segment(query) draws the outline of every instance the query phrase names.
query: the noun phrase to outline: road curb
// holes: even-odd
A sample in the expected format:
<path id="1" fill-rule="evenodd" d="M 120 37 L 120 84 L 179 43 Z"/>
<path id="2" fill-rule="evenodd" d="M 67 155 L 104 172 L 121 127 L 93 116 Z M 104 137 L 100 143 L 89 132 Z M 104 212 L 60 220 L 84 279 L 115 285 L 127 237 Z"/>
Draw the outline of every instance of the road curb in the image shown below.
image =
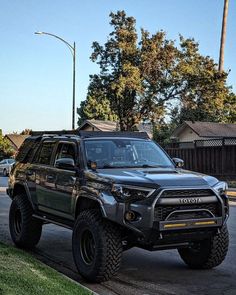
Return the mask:
<path id="1" fill-rule="evenodd" d="M 76 284 L 82 288 L 86 290 L 92 294 L 90 295 L 99 295 L 99 294 L 85 286 L 74 280 L 69 277 L 68 277 L 62 273 L 60 272 L 61 275 L 68 280 Z M 56 270 L 54 269 L 49 266 L 51 269 Z"/>
<path id="2" fill-rule="evenodd" d="M 236 202 L 236 190 L 234 189 L 235 190 L 231 189 L 230 189 L 227 191 L 227 195 L 228 195 L 230 201 Z"/>

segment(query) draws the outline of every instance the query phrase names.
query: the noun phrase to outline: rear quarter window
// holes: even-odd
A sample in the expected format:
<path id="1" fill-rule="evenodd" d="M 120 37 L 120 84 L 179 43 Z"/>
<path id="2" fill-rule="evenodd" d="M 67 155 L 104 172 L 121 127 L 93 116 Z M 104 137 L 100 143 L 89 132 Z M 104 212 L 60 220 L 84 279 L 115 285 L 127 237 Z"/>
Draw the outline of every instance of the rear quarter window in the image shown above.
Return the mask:
<path id="1" fill-rule="evenodd" d="M 40 138 L 29 138 L 25 140 L 21 146 L 18 153 L 16 157 L 16 161 L 19 162 L 24 163 L 31 162 L 35 153 L 38 148 L 40 144 Z"/>

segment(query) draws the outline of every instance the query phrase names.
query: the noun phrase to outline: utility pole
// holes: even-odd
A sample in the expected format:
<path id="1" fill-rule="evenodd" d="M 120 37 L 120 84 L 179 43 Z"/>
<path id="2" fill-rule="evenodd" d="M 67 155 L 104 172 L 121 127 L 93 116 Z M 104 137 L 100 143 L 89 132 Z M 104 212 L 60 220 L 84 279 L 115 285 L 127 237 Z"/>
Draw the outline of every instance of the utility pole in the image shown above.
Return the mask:
<path id="1" fill-rule="evenodd" d="M 76 70 L 75 72 L 76 58 L 76 46 L 74 41 L 73 46 L 73 92 L 72 109 L 72 130 L 76 129 L 75 128 L 75 76 Z"/>
<path id="2" fill-rule="evenodd" d="M 221 39 L 220 48 L 219 65 L 219 70 L 221 73 L 224 69 L 224 52 L 226 36 L 226 30 L 227 20 L 228 10 L 229 0 L 224 0 L 224 6 L 223 15 L 222 24 Z"/>

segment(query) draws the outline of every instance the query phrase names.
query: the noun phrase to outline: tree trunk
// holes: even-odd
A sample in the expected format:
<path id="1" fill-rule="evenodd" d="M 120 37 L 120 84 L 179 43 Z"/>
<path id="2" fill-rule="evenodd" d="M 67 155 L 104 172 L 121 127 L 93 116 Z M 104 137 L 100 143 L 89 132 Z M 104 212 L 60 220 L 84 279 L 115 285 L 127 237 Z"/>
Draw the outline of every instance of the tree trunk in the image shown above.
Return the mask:
<path id="1" fill-rule="evenodd" d="M 224 69 L 224 49 L 225 47 L 226 31 L 227 18 L 228 12 L 228 8 L 229 0 L 224 0 L 224 7 L 222 23 L 221 40 L 220 49 L 219 66 L 219 70 L 221 73 Z"/>

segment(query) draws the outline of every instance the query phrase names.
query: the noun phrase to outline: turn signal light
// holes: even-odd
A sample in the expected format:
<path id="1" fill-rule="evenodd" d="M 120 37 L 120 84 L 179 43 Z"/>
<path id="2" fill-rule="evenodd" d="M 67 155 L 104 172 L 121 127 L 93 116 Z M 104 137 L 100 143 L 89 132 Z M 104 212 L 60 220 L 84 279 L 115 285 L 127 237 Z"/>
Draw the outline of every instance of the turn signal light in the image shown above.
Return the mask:
<path id="1" fill-rule="evenodd" d="M 186 223 L 182 223 L 166 224 L 165 223 L 164 228 L 171 228 L 184 227 L 192 225 L 198 226 L 201 225 L 213 225 L 217 223 L 214 221 L 197 221 L 199 222 L 195 222 L 191 224 Z"/>
<path id="2" fill-rule="evenodd" d="M 201 222 L 196 222 L 193 224 L 198 225 L 209 225 L 216 224 L 216 222 L 214 221 L 199 221 Z"/>
<path id="3" fill-rule="evenodd" d="M 185 223 L 179 223 L 177 224 L 168 224 L 164 225 L 164 228 L 169 228 L 180 227 L 184 227 L 188 225 Z"/>

